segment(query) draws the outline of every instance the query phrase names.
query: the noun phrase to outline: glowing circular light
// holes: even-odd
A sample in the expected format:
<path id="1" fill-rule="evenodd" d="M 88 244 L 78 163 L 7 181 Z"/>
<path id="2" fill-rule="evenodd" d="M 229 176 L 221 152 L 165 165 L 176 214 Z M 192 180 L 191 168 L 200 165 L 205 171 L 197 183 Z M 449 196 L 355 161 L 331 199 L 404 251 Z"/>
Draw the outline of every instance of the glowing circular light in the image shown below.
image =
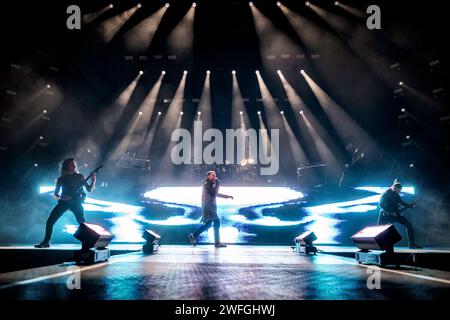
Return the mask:
<path id="1" fill-rule="evenodd" d="M 414 164 L 412 163 L 408 166 L 411 168 L 415 167 L 414 166 Z"/>
<path id="2" fill-rule="evenodd" d="M 260 115 L 261 113 L 261 111 L 258 111 L 257 114 Z"/>
<path id="3" fill-rule="evenodd" d="M 410 139 L 410 135 L 408 135 L 405 137 L 408 141 Z"/>
<path id="4" fill-rule="evenodd" d="M 305 72 L 302 68 L 300 71 L 301 74 L 304 74 Z"/>
<path id="5" fill-rule="evenodd" d="M 181 110 L 180 115 L 183 115 L 185 113 L 182 111 Z"/>
<path id="6" fill-rule="evenodd" d="M 277 73 L 280 74 L 281 74 L 281 70 L 277 70 Z"/>
<path id="7" fill-rule="evenodd" d="M 234 70 L 232 70 L 232 74 L 235 75 L 236 73 L 236 71 Z"/>
<path id="8" fill-rule="evenodd" d="M 281 6 L 281 3 L 279 2 L 275 3 L 278 5 L 276 6 Z"/>
<path id="9" fill-rule="evenodd" d="M 141 69 L 139 72 L 139 75 L 142 75 L 144 73 Z"/>
<path id="10" fill-rule="evenodd" d="M 112 3 L 111 5 L 110 3 L 109 8 L 113 8 L 114 7 Z"/>
<path id="11" fill-rule="evenodd" d="M 335 1 L 334 4 L 335 6 L 339 6 L 339 2 L 337 1 Z"/>
<path id="12" fill-rule="evenodd" d="M 310 6 L 310 2 L 308 1 L 306 1 L 305 4 L 306 6 Z"/>
<path id="13" fill-rule="evenodd" d="M 34 163 L 34 167 L 38 167 L 38 164 L 36 163 Z"/>
<path id="14" fill-rule="evenodd" d="M 167 74 L 166 73 L 164 70 L 160 73 L 163 75 Z"/>
<path id="15" fill-rule="evenodd" d="M 402 107 L 401 112 L 405 113 L 403 112 L 406 112 L 406 110 L 407 109 L 403 108 Z"/>
<path id="16" fill-rule="evenodd" d="M 253 2 L 249 2 L 249 6 L 253 6 Z"/>
<path id="17" fill-rule="evenodd" d="M 243 111 L 238 112 L 241 114 L 239 115 L 243 115 Z"/>
<path id="18" fill-rule="evenodd" d="M 304 111 L 302 110 L 298 113 L 303 114 L 304 114 Z"/>
<path id="19" fill-rule="evenodd" d="M 196 7 L 198 5 L 194 2 L 192 5 L 192 7 Z"/>
<path id="20" fill-rule="evenodd" d="M 208 70 L 205 72 L 209 75 L 211 73 L 210 70 Z"/>
<path id="21" fill-rule="evenodd" d="M 40 136 L 39 139 L 42 140 L 45 138 L 42 136 Z"/>
<path id="22" fill-rule="evenodd" d="M 169 2 L 168 4 L 167 2 L 165 5 L 166 8 L 169 8 L 170 6 Z"/>
<path id="23" fill-rule="evenodd" d="M 163 113 L 159 112 L 158 111 L 158 115 L 161 115 Z"/>
<path id="24" fill-rule="evenodd" d="M 43 113 L 46 114 L 47 112 L 47 110 L 43 110 Z"/>
<path id="25" fill-rule="evenodd" d="M 280 111 L 280 114 L 283 115 L 284 113 L 284 111 Z"/>
<path id="26" fill-rule="evenodd" d="M 185 75 L 188 73 L 186 70 L 182 73 Z"/>
<path id="27" fill-rule="evenodd" d="M 197 114 L 200 115 L 201 115 L 201 111 L 198 111 Z"/>
<path id="28" fill-rule="evenodd" d="M 259 74 L 259 70 L 256 70 L 255 73 L 258 74 Z"/>
<path id="29" fill-rule="evenodd" d="M 141 112 L 139 112 L 140 117 L 143 113 Z"/>
<path id="30" fill-rule="evenodd" d="M 404 83 L 401 81 L 399 83 L 400 86 L 403 86 Z"/>
<path id="31" fill-rule="evenodd" d="M 140 3 L 138 3 L 137 7 L 140 8 L 142 7 L 142 4 Z"/>
<path id="32" fill-rule="evenodd" d="M 51 88 L 51 85 L 49 84 L 46 85 L 47 88 Z"/>

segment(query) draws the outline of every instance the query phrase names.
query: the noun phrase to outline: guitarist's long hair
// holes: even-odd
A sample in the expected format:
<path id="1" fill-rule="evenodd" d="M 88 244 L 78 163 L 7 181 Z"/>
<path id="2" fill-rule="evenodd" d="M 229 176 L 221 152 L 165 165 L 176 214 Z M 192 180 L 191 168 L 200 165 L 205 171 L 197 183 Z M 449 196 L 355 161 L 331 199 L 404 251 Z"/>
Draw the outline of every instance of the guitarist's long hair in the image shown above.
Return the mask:
<path id="1" fill-rule="evenodd" d="M 69 164 L 76 160 L 73 158 L 67 158 L 62 162 L 61 167 L 61 175 L 65 175 L 66 174 L 71 173 L 71 171 L 69 171 Z"/>

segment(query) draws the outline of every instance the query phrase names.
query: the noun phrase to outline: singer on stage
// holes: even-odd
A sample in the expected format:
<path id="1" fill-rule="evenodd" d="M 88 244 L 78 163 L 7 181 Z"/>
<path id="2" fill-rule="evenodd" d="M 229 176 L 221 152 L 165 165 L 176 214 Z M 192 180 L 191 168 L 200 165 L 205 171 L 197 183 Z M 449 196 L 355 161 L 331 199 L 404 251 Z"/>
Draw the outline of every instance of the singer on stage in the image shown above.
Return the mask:
<path id="1" fill-rule="evenodd" d="M 196 240 L 199 235 L 203 232 L 207 230 L 213 225 L 214 229 L 214 233 L 215 247 L 218 248 L 222 247 L 226 247 L 226 245 L 220 242 L 220 235 L 219 231 L 220 227 L 220 220 L 217 214 L 217 210 L 216 197 L 226 198 L 229 199 L 233 199 L 233 196 L 218 193 L 219 189 L 219 182 L 216 175 L 215 171 L 208 171 L 205 180 L 203 181 L 202 196 L 202 225 L 197 228 L 194 233 L 189 234 L 188 237 L 192 245 L 196 246 Z"/>

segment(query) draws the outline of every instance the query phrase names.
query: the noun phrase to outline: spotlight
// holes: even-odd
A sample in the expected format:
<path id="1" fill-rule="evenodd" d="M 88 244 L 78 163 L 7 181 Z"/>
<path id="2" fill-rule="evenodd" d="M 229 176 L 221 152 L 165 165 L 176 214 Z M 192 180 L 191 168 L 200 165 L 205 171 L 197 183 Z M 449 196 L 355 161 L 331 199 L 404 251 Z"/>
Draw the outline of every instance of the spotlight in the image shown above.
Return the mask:
<path id="1" fill-rule="evenodd" d="M 158 115 L 159 116 L 163 113 L 159 112 L 157 113 Z"/>
<path id="2" fill-rule="evenodd" d="M 141 3 L 138 3 L 137 8 L 141 8 L 142 7 Z"/>
<path id="3" fill-rule="evenodd" d="M 249 2 L 249 6 L 253 7 L 251 6 L 253 6 L 253 2 Z"/>
<path id="4" fill-rule="evenodd" d="M 43 113 L 46 114 L 47 112 L 47 110 L 43 110 Z"/>
<path id="5" fill-rule="evenodd" d="M 280 74 L 281 74 L 281 70 L 277 70 L 277 73 Z"/>
<path id="6" fill-rule="evenodd" d="M 143 113 L 141 112 L 139 112 L 139 116 L 142 116 Z"/>
<path id="7" fill-rule="evenodd" d="M 373 264 L 383 266 L 383 265 L 392 264 L 398 265 L 398 260 L 394 253 L 394 244 L 401 240 L 401 236 L 392 224 L 383 225 L 368 227 L 361 230 L 351 237 L 351 238 L 360 250 L 355 253 L 355 257 L 358 263 Z M 383 250 L 376 252 L 369 250 Z"/>
<path id="8" fill-rule="evenodd" d="M 186 70 L 182 73 L 185 75 L 188 73 Z"/>
<path id="9" fill-rule="evenodd" d="M 261 115 L 261 111 L 257 111 L 257 114 L 260 115 Z"/>
<path id="10" fill-rule="evenodd" d="M 281 3 L 279 2 L 275 3 L 278 5 L 276 6 L 281 6 Z"/>
<path id="11" fill-rule="evenodd" d="M 158 251 L 159 247 L 159 240 L 162 237 L 151 230 L 145 230 L 142 236 L 142 238 L 147 242 L 143 245 L 143 249 L 142 249 L 145 254 L 151 254 Z"/>
<path id="12" fill-rule="evenodd" d="M 284 111 L 280 111 L 280 114 L 283 115 L 284 115 Z"/>
<path id="13" fill-rule="evenodd" d="M 335 6 L 339 6 L 339 2 L 337 1 L 335 1 L 334 4 Z"/>
<path id="14" fill-rule="evenodd" d="M 410 139 L 410 135 L 406 135 L 407 136 L 405 137 L 408 141 Z"/>
<path id="15" fill-rule="evenodd" d="M 107 261 L 111 255 L 110 250 L 106 248 L 114 237 L 112 234 L 99 225 L 85 223 L 81 223 L 78 229 L 74 234 L 74 237 L 79 240 L 83 244 L 81 250 L 75 252 L 75 260 L 77 264 L 92 264 L 98 262 Z"/>
<path id="16" fill-rule="evenodd" d="M 205 72 L 209 75 L 211 73 L 210 70 L 208 70 Z"/>
<path id="17" fill-rule="evenodd" d="M 36 163 L 34 163 L 34 167 L 38 167 L 38 164 Z"/>
<path id="18" fill-rule="evenodd" d="M 194 8 L 198 5 L 195 3 L 196 2 L 192 3 L 192 7 L 194 7 Z"/>
<path id="19" fill-rule="evenodd" d="M 45 138 L 42 136 L 40 136 L 39 139 L 42 140 Z"/>
<path id="20" fill-rule="evenodd" d="M 399 86 L 403 86 L 404 83 L 401 81 L 399 82 Z"/>
<path id="21" fill-rule="evenodd" d="M 241 114 L 239 115 L 243 115 L 243 111 L 238 112 Z"/>
<path id="22" fill-rule="evenodd" d="M 46 88 L 51 88 L 51 86 L 52 85 L 48 84 L 47 83 Z"/>
<path id="23" fill-rule="evenodd" d="M 259 70 L 256 70 L 255 73 L 258 74 L 259 74 Z"/>
<path id="24" fill-rule="evenodd" d="M 298 113 L 303 114 L 304 114 L 304 111 L 302 110 Z"/>
<path id="25" fill-rule="evenodd" d="M 182 111 L 181 110 L 180 115 L 183 115 L 185 113 Z"/>
<path id="26" fill-rule="evenodd" d="M 306 1 L 305 4 L 306 6 L 310 6 L 310 2 L 308 1 Z"/>
<path id="27" fill-rule="evenodd" d="M 304 74 L 305 72 L 302 68 L 300 71 L 301 74 Z"/>
<path id="28" fill-rule="evenodd" d="M 165 5 L 166 8 L 169 8 L 170 6 L 169 2 L 168 4 L 167 2 Z"/>
<path id="29" fill-rule="evenodd" d="M 109 7 L 110 8 L 112 9 L 114 7 L 113 4 L 110 4 Z"/>
<path id="30" fill-rule="evenodd" d="M 141 69 L 139 72 L 140 76 L 141 75 L 144 73 Z"/>
<path id="31" fill-rule="evenodd" d="M 234 70 L 232 70 L 232 74 L 235 75 L 236 73 L 236 71 Z"/>
<path id="32" fill-rule="evenodd" d="M 403 108 L 402 107 L 401 112 L 405 113 L 407 111 L 405 110 L 407 109 Z"/>
<path id="33" fill-rule="evenodd" d="M 414 166 L 414 164 L 412 163 L 408 166 L 411 168 L 415 167 Z"/>
<path id="34" fill-rule="evenodd" d="M 163 75 L 167 74 L 166 73 L 164 70 L 160 73 Z"/>
<path id="35" fill-rule="evenodd" d="M 200 115 L 201 115 L 201 111 L 198 111 L 197 114 Z"/>
<path id="36" fill-rule="evenodd" d="M 297 253 L 301 253 L 306 254 L 313 253 L 314 255 L 317 253 L 317 249 L 314 245 L 313 247 L 313 242 L 318 239 L 317 238 L 313 231 L 306 231 L 300 235 L 295 238 L 295 246 Z"/>

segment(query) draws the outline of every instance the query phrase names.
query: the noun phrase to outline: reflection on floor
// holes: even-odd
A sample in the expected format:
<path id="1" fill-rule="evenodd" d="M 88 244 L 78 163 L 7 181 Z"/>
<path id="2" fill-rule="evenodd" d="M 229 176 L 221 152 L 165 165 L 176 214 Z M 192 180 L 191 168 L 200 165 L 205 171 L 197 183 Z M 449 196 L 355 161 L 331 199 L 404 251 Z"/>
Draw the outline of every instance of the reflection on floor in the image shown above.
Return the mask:
<path id="1" fill-rule="evenodd" d="M 329 299 L 442 299 L 450 297 L 450 272 L 404 267 L 398 270 L 392 270 L 358 265 L 354 259 L 326 254 L 319 254 L 315 256 L 299 256 L 288 247 L 270 246 L 233 246 L 217 249 L 209 245 L 195 247 L 164 245 L 156 255 L 144 256 L 141 252 L 137 252 L 113 256 L 109 262 L 90 266 L 85 266 L 78 269 L 69 263 L 0 274 L 0 297 L 19 299 L 186 299 Z M 70 290 L 66 284 L 74 279 L 74 271 L 78 272 L 81 288 Z M 373 284 L 379 270 L 381 289 L 368 289 L 368 281 Z"/>

